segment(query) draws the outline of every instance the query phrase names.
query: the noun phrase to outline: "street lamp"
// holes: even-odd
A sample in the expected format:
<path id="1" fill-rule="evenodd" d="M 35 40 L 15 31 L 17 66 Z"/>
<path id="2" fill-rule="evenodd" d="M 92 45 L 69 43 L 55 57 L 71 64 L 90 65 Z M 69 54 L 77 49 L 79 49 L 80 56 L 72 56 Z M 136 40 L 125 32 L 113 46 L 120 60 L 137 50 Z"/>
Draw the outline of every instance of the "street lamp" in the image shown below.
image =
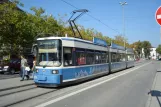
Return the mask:
<path id="1" fill-rule="evenodd" d="M 119 3 L 122 7 L 122 11 L 123 17 L 123 30 L 124 42 L 124 48 L 125 46 L 125 20 L 124 15 L 125 17 L 124 12 L 124 5 L 127 5 L 127 2 L 121 2 Z"/>

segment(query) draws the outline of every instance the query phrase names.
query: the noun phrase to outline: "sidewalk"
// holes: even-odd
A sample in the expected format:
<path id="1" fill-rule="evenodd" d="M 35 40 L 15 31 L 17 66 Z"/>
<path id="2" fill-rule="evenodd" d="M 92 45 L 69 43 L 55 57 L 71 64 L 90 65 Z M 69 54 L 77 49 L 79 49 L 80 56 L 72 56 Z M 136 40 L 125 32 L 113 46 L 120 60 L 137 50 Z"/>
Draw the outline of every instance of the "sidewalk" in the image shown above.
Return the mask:
<path id="1" fill-rule="evenodd" d="M 149 96 L 148 100 L 147 105 L 146 107 L 161 107 L 161 69 L 157 69 L 156 76 L 155 77 L 151 91 L 150 93 L 149 91 Z"/>
<path id="2" fill-rule="evenodd" d="M 18 87 L 21 87 L 29 85 L 34 84 L 33 77 L 32 79 L 32 76 L 30 80 L 26 80 L 26 79 L 23 81 L 19 81 L 22 79 L 19 77 L 17 78 L 13 78 L 0 80 L 0 91 L 11 89 Z"/>

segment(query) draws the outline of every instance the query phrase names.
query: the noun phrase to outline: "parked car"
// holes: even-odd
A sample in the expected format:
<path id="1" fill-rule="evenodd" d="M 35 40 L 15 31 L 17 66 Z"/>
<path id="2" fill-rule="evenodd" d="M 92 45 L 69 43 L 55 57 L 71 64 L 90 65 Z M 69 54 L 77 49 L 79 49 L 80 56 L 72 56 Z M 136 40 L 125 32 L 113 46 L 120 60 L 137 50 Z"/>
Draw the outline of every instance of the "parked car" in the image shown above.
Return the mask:
<path id="1" fill-rule="evenodd" d="M 21 72 L 20 71 L 21 63 L 21 59 L 17 58 L 12 59 L 3 61 L 3 62 L 1 66 L 2 71 L 0 71 L 2 73 L 8 72 L 12 74 L 17 73 Z M 30 68 L 32 68 L 33 64 L 33 59 L 32 55 L 27 55 L 29 56 L 26 56 L 27 61 Z"/>
<path id="2" fill-rule="evenodd" d="M 0 73 L 2 73 L 2 66 L 0 64 Z"/>
<path id="3" fill-rule="evenodd" d="M 0 72 L 3 73 L 8 72 L 12 74 L 13 74 L 20 71 L 20 59 L 11 59 L 9 60 L 4 60 L 1 66 L 2 71 Z"/>

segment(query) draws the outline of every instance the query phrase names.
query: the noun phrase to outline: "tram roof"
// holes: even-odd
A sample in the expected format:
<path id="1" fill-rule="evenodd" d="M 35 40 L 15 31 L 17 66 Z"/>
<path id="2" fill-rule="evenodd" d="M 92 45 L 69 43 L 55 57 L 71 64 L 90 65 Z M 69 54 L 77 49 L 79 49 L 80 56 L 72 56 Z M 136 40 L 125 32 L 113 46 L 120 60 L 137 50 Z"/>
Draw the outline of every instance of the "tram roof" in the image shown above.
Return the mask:
<path id="1" fill-rule="evenodd" d="M 70 41 L 74 41 L 86 43 L 91 44 L 102 46 L 107 47 L 107 46 L 103 44 L 99 44 L 92 42 L 94 41 L 85 40 L 77 38 L 71 37 L 42 37 L 44 38 L 39 38 L 36 40 L 45 40 L 58 39 Z"/>
<path id="2" fill-rule="evenodd" d="M 39 38 L 36 40 L 44 40 L 57 39 L 66 40 L 70 40 L 74 41 L 74 40 L 86 42 L 90 43 L 94 43 L 91 41 L 85 40 L 77 38 L 71 37 L 42 37 L 44 38 Z"/>
<path id="3" fill-rule="evenodd" d="M 111 45 L 112 46 L 110 47 L 114 49 L 125 50 L 125 47 L 112 43 Z"/>

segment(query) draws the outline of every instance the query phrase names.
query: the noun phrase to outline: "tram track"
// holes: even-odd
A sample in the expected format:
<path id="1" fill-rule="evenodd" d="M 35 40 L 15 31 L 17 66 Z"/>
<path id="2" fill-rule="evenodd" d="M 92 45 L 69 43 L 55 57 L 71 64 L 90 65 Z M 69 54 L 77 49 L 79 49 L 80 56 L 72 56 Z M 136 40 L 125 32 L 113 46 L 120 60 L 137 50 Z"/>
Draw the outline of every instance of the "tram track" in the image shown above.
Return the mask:
<path id="1" fill-rule="evenodd" d="M 58 90 L 59 89 L 51 89 L 45 88 L 31 87 L 31 88 L 15 92 L 7 94 L 2 94 L 0 97 L 0 101 L 3 103 L 0 103 L 0 107 L 9 107 L 15 105 L 19 103 L 24 102 L 31 99 L 36 98 L 40 96 L 44 96 L 43 95 L 51 93 Z"/>
<path id="2" fill-rule="evenodd" d="M 34 83 L 29 83 L 31 84 L 27 84 L 18 86 L 11 87 L 0 89 L 0 92 L 9 90 L 16 89 L 23 87 L 30 86 L 30 85 L 34 85 Z"/>
<path id="3" fill-rule="evenodd" d="M 0 91 L 0 97 L 6 96 L 11 94 L 15 94 L 16 93 L 25 91 L 30 90 L 35 88 L 37 87 L 33 84 L 29 85 L 28 85 L 21 87 L 16 87 L 12 89 L 9 89 Z"/>

